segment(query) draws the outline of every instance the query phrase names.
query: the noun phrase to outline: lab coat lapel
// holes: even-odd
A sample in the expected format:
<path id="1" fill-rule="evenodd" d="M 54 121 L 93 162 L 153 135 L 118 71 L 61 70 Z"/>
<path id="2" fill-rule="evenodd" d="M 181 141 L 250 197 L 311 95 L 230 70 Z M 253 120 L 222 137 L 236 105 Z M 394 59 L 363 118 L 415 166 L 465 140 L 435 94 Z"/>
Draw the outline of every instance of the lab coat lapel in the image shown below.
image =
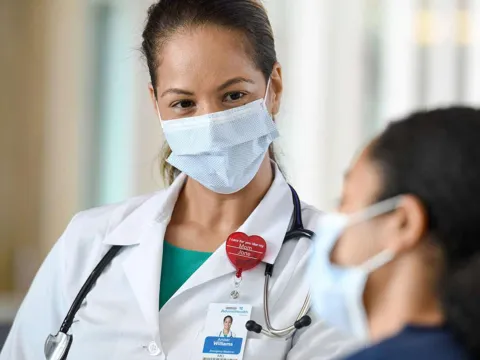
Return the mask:
<path id="1" fill-rule="evenodd" d="M 122 265 L 129 284 L 136 298 L 142 313 L 152 333 L 155 334 L 159 327 L 158 319 L 159 303 L 159 294 L 160 278 L 163 250 L 163 238 L 165 233 L 166 227 L 164 223 L 152 223 L 145 229 L 140 242 L 132 251 Z"/>
<path id="2" fill-rule="evenodd" d="M 163 243 L 167 226 L 170 220 L 176 201 L 186 179 L 185 175 L 180 175 L 168 189 L 154 196 L 135 210 L 116 228 L 105 238 L 104 243 L 114 245 L 132 246 L 122 266 L 130 287 L 134 294 L 143 315 L 153 335 L 159 330 L 158 316 L 159 308 L 159 293 L 163 251 Z"/>
<path id="3" fill-rule="evenodd" d="M 290 223 L 293 210 L 292 196 L 289 187 L 277 166 L 275 164 L 275 178 L 270 189 L 257 207 L 252 213 L 241 227 L 237 231 L 243 232 L 249 235 L 258 235 L 264 238 L 267 243 L 267 251 L 263 262 L 273 263 L 280 251 L 286 231 L 287 231 Z M 174 295 L 172 299 L 182 293 L 195 287 L 229 274 L 234 274 L 235 269 L 228 259 L 225 250 L 225 243 L 223 243 L 211 256 L 184 284 Z"/>
<path id="4" fill-rule="evenodd" d="M 223 243 L 205 262 L 199 269 L 191 275 L 191 276 L 172 297 L 172 299 L 184 292 L 195 287 L 218 278 L 228 274 L 234 274 L 235 269 L 226 256 L 225 247 L 225 243 Z"/>

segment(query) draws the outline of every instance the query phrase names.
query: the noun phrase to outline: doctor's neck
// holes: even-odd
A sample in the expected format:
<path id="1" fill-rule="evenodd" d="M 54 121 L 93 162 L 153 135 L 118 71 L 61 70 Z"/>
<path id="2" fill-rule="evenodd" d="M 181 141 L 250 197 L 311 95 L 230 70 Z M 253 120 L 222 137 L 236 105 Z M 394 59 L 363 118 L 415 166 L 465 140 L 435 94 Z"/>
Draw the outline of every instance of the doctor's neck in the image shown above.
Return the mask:
<path id="1" fill-rule="evenodd" d="M 189 177 L 177 201 L 172 219 L 174 222 L 177 218 L 183 222 L 190 222 L 198 225 L 213 232 L 222 233 L 226 233 L 226 236 L 235 231 L 241 226 L 254 210 L 268 191 L 274 179 L 274 171 L 267 153 L 262 163 L 259 170 L 253 179 L 246 187 L 235 193 L 231 194 L 218 194 L 206 188 L 199 183 Z M 222 242 L 227 239 L 225 237 Z"/>

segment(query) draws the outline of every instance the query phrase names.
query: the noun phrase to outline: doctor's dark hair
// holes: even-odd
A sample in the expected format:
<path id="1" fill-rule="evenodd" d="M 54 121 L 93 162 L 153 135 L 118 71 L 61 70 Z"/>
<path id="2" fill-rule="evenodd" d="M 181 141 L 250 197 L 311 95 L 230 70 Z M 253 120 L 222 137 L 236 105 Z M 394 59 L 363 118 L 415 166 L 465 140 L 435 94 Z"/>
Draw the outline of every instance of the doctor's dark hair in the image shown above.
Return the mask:
<path id="1" fill-rule="evenodd" d="M 478 328 L 480 321 L 480 111 L 462 106 L 415 113 L 402 121 L 392 123 L 371 145 L 369 153 L 370 158 L 380 171 L 383 185 L 378 201 L 400 194 L 412 194 L 420 200 L 425 208 L 428 220 L 426 237 L 442 251 L 442 269 L 439 275 L 438 291 L 447 323 L 458 339 L 475 358 L 480 358 L 480 332 Z"/>
<path id="2" fill-rule="evenodd" d="M 223 322 L 225 322 L 227 318 L 231 318 L 230 319 L 233 324 L 233 320 L 232 316 L 228 315 L 224 317 Z"/>
<path id="3" fill-rule="evenodd" d="M 213 25 L 223 27 L 229 30 L 236 30 L 243 34 L 245 47 L 254 64 L 263 74 L 267 83 L 277 59 L 272 28 L 265 9 L 259 0 L 160 0 L 150 6 L 143 34 L 142 51 L 146 60 L 153 88 L 156 96 L 157 78 L 157 70 L 161 60 L 161 51 L 166 42 L 178 31 L 183 29 L 206 25 Z M 161 159 L 161 170 L 168 184 L 172 183 L 178 172 L 164 160 L 172 153 L 166 143 Z M 270 157 L 275 160 L 274 153 L 272 145 L 269 150 Z"/>

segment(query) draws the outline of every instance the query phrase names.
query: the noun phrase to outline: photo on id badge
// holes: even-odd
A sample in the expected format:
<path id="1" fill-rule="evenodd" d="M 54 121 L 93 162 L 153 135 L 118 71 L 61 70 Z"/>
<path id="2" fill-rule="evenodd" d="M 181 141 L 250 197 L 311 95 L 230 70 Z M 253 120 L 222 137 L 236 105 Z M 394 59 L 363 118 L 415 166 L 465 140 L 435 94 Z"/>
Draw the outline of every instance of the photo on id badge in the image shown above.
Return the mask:
<path id="1" fill-rule="evenodd" d="M 247 335 L 247 331 L 245 327 L 246 322 L 250 320 L 251 312 L 251 305 L 234 304 L 210 304 L 208 312 L 204 331 L 205 337 L 203 348 L 203 360 L 225 359 L 238 360 L 242 359 Z"/>

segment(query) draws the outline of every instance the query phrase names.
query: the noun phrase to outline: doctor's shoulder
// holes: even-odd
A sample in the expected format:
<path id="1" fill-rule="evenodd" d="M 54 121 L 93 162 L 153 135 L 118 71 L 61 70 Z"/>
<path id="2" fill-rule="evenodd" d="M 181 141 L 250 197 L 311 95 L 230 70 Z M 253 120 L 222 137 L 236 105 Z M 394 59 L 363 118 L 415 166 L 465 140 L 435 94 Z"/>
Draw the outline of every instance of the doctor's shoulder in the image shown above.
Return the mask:
<path id="1" fill-rule="evenodd" d="M 302 200 L 301 204 L 302 212 L 302 218 L 304 223 L 304 227 L 312 231 L 315 231 L 315 229 L 318 224 L 319 220 L 323 214 L 324 212 L 315 207 L 315 206 L 305 203 Z"/>
<path id="2" fill-rule="evenodd" d="M 162 190 L 157 192 L 131 198 L 118 203 L 101 206 L 82 211 L 74 215 L 56 245 L 60 248 L 59 254 L 63 259 L 60 260 L 65 263 L 65 269 L 67 273 L 75 271 L 78 278 L 83 278 L 83 271 L 90 273 L 93 267 L 101 258 L 110 246 L 107 241 L 110 236 L 114 236 L 119 232 L 123 232 L 127 229 L 126 225 L 128 225 L 128 229 L 132 236 L 141 231 L 145 218 L 149 216 L 144 212 L 140 217 L 139 211 L 149 207 L 149 213 L 153 218 L 155 214 L 152 204 L 153 201 L 158 204 L 157 200 L 165 190 Z"/>
<path id="3" fill-rule="evenodd" d="M 314 239 L 302 236 L 292 239 L 294 241 L 288 241 L 282 245 L 282 250 L 277 261 L 283 264 L 283 259 L 286 258 L 303 264 L 303 266 L 296 269 L 300 270 L 307 265 L 305 258 L 309 258 Z M 322 213 L 317 208 L 302 201 L 301 204 L 301 216 L 304 229 L 315 232 L 317 226 Z"/>
<path id="4" fill-rule="evenodd" d="M 120 232 L 126 237 L 134 236 L 142 230 L 143 218 L 150 218 L 154 219 L 163 201 L 162 191 L 153 194 L 132 198 L 121 203 L 99 207 L 80 212 L 74 216 L 59 239 L 55 243 L 37 273 L 18 311 L 8 337 L 0 355 L 0 359 L 38 359 L 43 358 L 43 349 L 47 335 L 56 333 L 79 290 L 99 260 L 112 247 L 108 243 L 108 237 Z"/>
<path id="5" fill-rule="evenodd" d="M 159 195 L 160 195 L 166 190 L 162 190 L 157 192 L 130 198 L 126 200 L 117 203 L 100 206 L 81 211 L 73 216 L 65 231 L 75 231 L 82 235 L 88 236 L 93 235 L 105 237 L 114 231 L 116 227 L 129 217 L 138 209 Z"/>

